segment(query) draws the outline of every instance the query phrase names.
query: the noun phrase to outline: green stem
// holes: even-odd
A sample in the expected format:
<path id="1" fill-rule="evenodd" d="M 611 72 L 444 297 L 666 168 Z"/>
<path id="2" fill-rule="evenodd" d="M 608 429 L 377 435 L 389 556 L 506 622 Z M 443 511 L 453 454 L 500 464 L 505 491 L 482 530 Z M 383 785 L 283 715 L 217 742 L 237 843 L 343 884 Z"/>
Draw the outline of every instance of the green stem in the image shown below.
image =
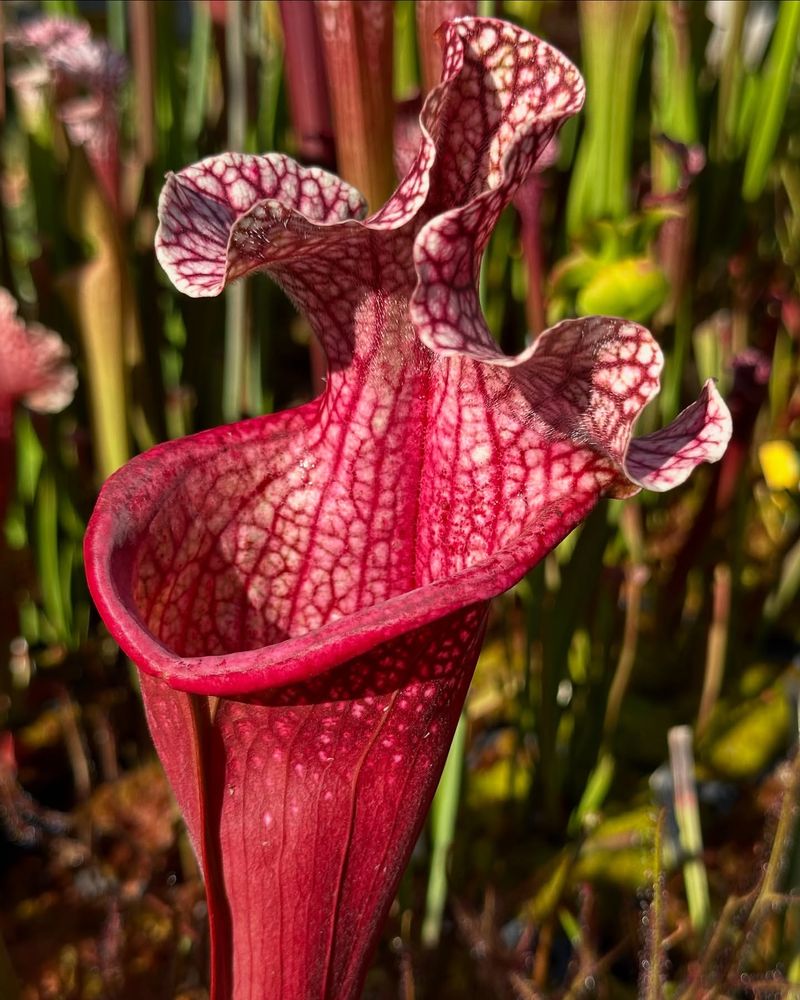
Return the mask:
<path id="1" fill-rule="evenodd" d="M 697 112 L 694 85 L 696 74 L 692 63 L 689 27 L 690 11 L 686 6 L 672 0 L 656 4 L 653 68 L 653 137 L 651 148 L 653 190 L 656 195 L 666 195 L 676 190 L 680 179 L 679 166 L 675 157 L 658 138 L 662 134 L 673 140 L 688 144 L 697 140 Z"/>
<path id="2" fill-rule="evenodd" d="M 454 839 L 460 794 L 466 745 L 467 724 L 466 716 L 462 713 L 433 802 L 431 814 L 431 830 L 432 848 L 424 919 L 421 932 L 422 942 L 428 948 L 436 947 L 440 940 L 442 920 L 447 894 L 447 862 Z"/>
<path id="3" fill-rule="evenodd" d="M 743 64 L 741 51 L 748 0 L 730 0 L 728 7 L 730 22 L 725 40 L 726 44 L 720 76 L 719 95 L 716 120 L 711 150 L 714 157 L 718 161 L 729 157 L 731 153 L 732 128 L 738 117 L 738 109 L 743 81 Z"/>
<path id="4" fill-rule="evenodd" d="M 649 24 L 651 7 L 649 0 L 583 0 L 579 7 L 581 31 L 587 86 L 586 129 L 581 141 L 570 187 L 567 208 L 567 228 L 570 235 L 578 235 L 587 223 L 603 218 L 622 218 L 630 208 L 630 163 L 636 91 L 643 42 Z"/>
<path id="5" fill-rule="evenodd" d="M 622 644 L 619 657 L 609 692 L 603 730 L 605 740 L 609 740 L 615 731 L 625 694 L 628 688 L 636 657 L 640 624 L 640 615 L 643 590 L 650 574 L 644 565 L 631 565 L 626 574 L 626 610 Z"/>
<path id="6" fill-rule="evenodd" d="M 707 726 L 713 709 L 720 695 L 724 676 L 730 621 L 731 595 L 731 570 L 727 564 L 719 564 L 714 571 L 712 623 L 709 630 L 703 686 L 697 720 L 697 732 L 700 737 Z"/>
<path id="7" fill-rule="evenodd" d="M 800 35 L 800 3 L 795 0 L 784 0 L 780 5 L 776 27 L 761 81 L 753 132 L 747 155 L 742 191 L 745 200 L 752 201 L 759 197 L 765 186 L 768 172 L 772 163 L 780 131 L 786 112 L 794 67 L 798 54 L 798 39 Z"/>
<path id="8" fill-rule="evenodd" d="M 122 0 L 108 0 L 106 5 L 109 41 L 113 48 L 120 52 L 126 52 L 127 28 L 127 4 Z"/>
<path id="9" fill-rule="evenodd" d="M 372 211 L 380 208 L 394 188 L 395 180 L 393 160 L 393 13 L 391 4 L 367 3 L 341 3 L 336 0 L 318 0 L 316 6 L 326 66 L 339 170 L 341 177 L 362 191 Z"/>
<path id="10" fill-rule="evenodd" d="M 63 641 L 68 634 L 67 609 L 63 598 L 59 560 L 58 515 L 58 499 L 55 481 L 51 472 L 45 468 L 40 476 L 35 509 L 35 541 L 34 550 L 36 554 L 38 577 L 42 592 L 42 599 L 45 612 L 59 639 Z"/>
<path id="11" fill-rule="evenodd" d="M 155 74 L 154 5 L 148 2 L 129 4 L 131 42 L 135 98 L 136 145 L 139 162 L 143 167 L 152 164 L 156 147 L 155 124 L 155 104 L 154 81 Z"/>
<path id="12" fill-rule="evenodd" d="M 690 921 L 695 932 L 700 933 L 706 928 L 710 914 L 709 890 L 706 870 L 702 855 L 703 848 L 702 833 L 695 782 L 691 727 L 679 726 L 669 730 L 668 736 L 670 763 L 673 780 L 675 814 L 684 858 L 683 871 Z"/>
<path id="13" fill-rule="evenodd" d="M 229 286 L 225 291 L 226 327 L 222 407 L 223 419 L 227 422 L 238 420 L 244 411 L 246 393 L 248 344 L 247 329 L 247 285 L 240 281 Z M 228 81 L 227 105 L 228 123 L 228 148 L 235 151 L 244 150 L 247 122 L 247 104 L 243 4 L 228 2 L 225 40 Z"/>
<path id="14" fill-rule="evenodd" d="M 211 51 L 211 16 L 208 4 L 196 2 L 192 7 L 192 28 L 191 33 L 188 74 L 182 133 L 185 150 L 185 159 L 189 160 L 196 155 L 198 139 L 203 126 L 205 111 Z"/>

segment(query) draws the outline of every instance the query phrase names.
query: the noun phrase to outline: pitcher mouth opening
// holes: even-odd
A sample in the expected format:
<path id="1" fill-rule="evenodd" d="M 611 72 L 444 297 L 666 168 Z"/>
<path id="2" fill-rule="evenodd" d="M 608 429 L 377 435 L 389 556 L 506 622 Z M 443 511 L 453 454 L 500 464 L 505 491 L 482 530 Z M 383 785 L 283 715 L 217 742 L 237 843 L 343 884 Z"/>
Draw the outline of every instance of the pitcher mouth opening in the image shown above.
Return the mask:
<path id="1" fill-rule="evenodd" d="M 402 529 L 410 527 L 392 509 L 368 521 L 372 484 L 358 480 L 340 486 L 298 436 L 278 439 L 238 443 L 205 462 L 194 462 L 170 482 L 127 543 L 131 603 L 144 628 L 171 654 L 179 658 L 220 657 L 275 646 L 308 634 L 415 589 L 419 585 L 414 568 L 415 542 Z M 360 502 L 364 505 L 364 520 L 356 519 Z"/>
<path id="2" fill-rule="evenodd" d="M 286 532 L 269 533 L 263 503 L 269 502 L 273 518 L 279 506 L 271 500 L 262 475 L 251 476 L 251 490 L 242 490 L 242 454 L 267 442 L 302 441 L 303 427 L 313 423 L 312 403 L 291 412 L 288 428 L 271 415 L 161 446 L 136 459 L 107 482 L 86 535 L 86 565 L 93 596 L 116 641 L 143 670 L 180 689 L 205 694 L 235 696 L 307 681 L 435 620 L 481 602 L 508 585 L 513 568 L 495 566 L 493 558 L 471 568 L 484 576 L 477 587 L 460 573 L 422 584 L 413 575 L 413 547 L 394 526 L 382 547 L 366 547 L 361 572 L 383 572 L 374 560 L 404 552 L 406 561 L 378 594 L 345 578 L 340 582 L 346 602 L 333 603 L 324 615 L 295 601 L 296 617 L 280 619 L 292 597 L 277 570 L 294 568 L 270 543 L 286 543 Z M 298 484 L 295 507 L 310 518 L 317 509 L 307 491 L 314 486 L 314 469 L 295 453 L 285 459 L 286 475 Z M 253 573 L 266 544 L 269 579 Z M 334 573 L 322 581 L 338 599 Z M 317 594 L 321 583 L 312 576 L 320 563 L 307 559 Z"/>

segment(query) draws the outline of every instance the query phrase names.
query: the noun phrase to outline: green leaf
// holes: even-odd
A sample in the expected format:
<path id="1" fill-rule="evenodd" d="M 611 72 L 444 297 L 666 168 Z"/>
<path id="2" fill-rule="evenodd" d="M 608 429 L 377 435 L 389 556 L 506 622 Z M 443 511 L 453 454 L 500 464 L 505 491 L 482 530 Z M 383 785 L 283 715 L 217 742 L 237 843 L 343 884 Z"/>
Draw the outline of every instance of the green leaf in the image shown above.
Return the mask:
<path id="1" fill-rule="evenodd" d="M 18 497 L 22 503 L 29 504 L 33 502 L 44 456 L 44 451 L 34 428 L 29 414 L 20 408 L 15 417 L 14 427 L 15 432 L 17 482 Z"/>
<path id="2" fill-rule="evenodd" d="M 635 322 L 646 322 L 664 302 L 669 291 L 668 281 L 659 267 L 648 258 L 629 258 L 600 267 L 583 290 L 577 296 L 577 310 L 580 315 L 608 315 L 623 316 Z"/>
<path id="3" fill-rule="evenodd" d="M 46 468 L 40 477 L 36 500 L 35 514 L 34 547 L 37 560 L 37 569 L 45 614 L 58 637 L 63 638 L 68 634 L 67 619 L 67 609 L 62 588 L 62 566 L 59 554 L 58 523 L 58 501 L 56 484 L 52 474 Z"/>
<path id="4" fill-rule="evenodd" d="M 761 80 L 754 126 L 746 161 L 742 192 L 745 200 L 752 201 L 759 197 L 764 189 L 777 144 L 787 105 L 794 67 L 797 59 L 800 34 L 800 3 L 795 0 L 783 0 L 780 7 L 775 31 Z"/>

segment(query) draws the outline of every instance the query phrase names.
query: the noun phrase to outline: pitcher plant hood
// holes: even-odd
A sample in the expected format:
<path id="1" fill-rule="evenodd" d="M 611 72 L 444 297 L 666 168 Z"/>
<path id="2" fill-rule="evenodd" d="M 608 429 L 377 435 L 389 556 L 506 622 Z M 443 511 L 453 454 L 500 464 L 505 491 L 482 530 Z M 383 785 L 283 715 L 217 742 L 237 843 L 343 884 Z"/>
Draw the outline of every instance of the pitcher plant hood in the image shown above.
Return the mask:
<path id="1" fill-rule="evenodd" d="M 262 270 L 279 283 L 308 320 L 328 355 L 328 381 L 323 395 L 304 406 L 163 444 L 128 463 L 103 488 L 87 534 L 86 555 L 91 591 L 112 634 L 140 668 L 148 722 L 205 869 L 213 940 L 213 989 L 217 998 L 349 998 L 357 996 L 377 937 L 435 788 L 478 654 L 490 599 L 516 582 L 586 516 L 601 498 L 675 487 L 701 462 L 720 458 L 730 432 L 729 415 L 713 384 L 666 429 L 632 441 L 631 431 L 638 414 L 657 391 L 662 358 L 648 331 L 622 319 L 597 317 L 561 322 L 515 358 L 501 354 L 482 317 L 476 287 L 480 259 L 498 217 L 566 117 L 581 109 L 585 88 L 576 67 L 549 45 L 502 21 L 464 18 L 443 25 L 444 74 L 424 104 L 417 158 L 386 205 L 366 219 L 362 196 L 335 176 L 278 155 L 217 155 L 169 177 L 159 202 L 158 259 L 176 286 L 191 297 L 218 295 L 228 282 Z"/>

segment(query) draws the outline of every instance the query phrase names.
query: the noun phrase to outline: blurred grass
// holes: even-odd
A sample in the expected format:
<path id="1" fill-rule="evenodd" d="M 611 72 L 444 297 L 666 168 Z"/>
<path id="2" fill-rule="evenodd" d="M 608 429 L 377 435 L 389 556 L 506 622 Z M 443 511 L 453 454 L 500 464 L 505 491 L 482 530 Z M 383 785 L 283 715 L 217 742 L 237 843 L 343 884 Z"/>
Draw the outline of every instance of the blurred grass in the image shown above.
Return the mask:
<path id="1" fill-rule="evenodd" d="M 410 950 L 417 997 L 578 996 L 589 979 L 608 996 L 698 996 L 729 988 L 737 996 L 799 980 L 798 848 L 792 822 L 797 766 L 782 763 L 796 743 L 800 644 L 800 494 L 791 472 L 800 449 L 800 284 L 799 3 L 781 0 L 758 48 L 756 3 L 724 4 L 725 26 L 711 24 L 704 5 L 658 1 L 571 3 L 507 1 L 503 12 L 562 47 L 587 74 L 587 111 L 562 137 L 558 164 L 537 178 L 544 303 L 550 320 L 598 309 L 651 324 L 665 354 L 664 391 L 640 429 L 650 430 L 692 400 L 705 377 L 718 377 L 734 412 L 734 441 L 721 466 L 701 470 L 678 493 L 605 505 L 495 607 L 490 634 L 439 797 L 386 934 Z M 305 400 L 315 391 L 307 332 L 281 295 L 263 280 L 232 288 L 223 302 L 194 302 L 176 294 L 153 262 L 155 208 L 163 174 L 228 147 L 303 154 L 288 108 L 281 21 L 276 4 L 15 3 L 4 5 L 6 27 L 38 10 L 90 19 L 93 29 L 127 54 L 132 71 L 121 98 L 123 153 L 122 213 L 112 219 L 80 153 L 70 147 L 52 107 L 31 119 L 10 93 L 1 144 L 3 279 L 27 312 L 65 335 L 80 366 L 80 393 L 67 413 L 49 419 L 16 414 L 16 489 L 0 553 L 3 643 L 22 635 L 31 678 L 2 665 L 2 725 L 18 735 L 35 721 L 54 684 L 68 684 L 85 708 L 79 726 L 114 699 L 138 712 L 113 648 L 90 609 L 80 562 L 81 531 L 102 478 L 148 443 Z M 480 294 L 490 327 L 509 353 L 526 346 L 529 286 L 518 215 L 512 207 L 501 219 L 482 265 Z M 688 843 L 669 764 L 667 732 L 695 723 L 697 811 Z M 398 100 L 414 95 L 421 63 L 412 3 L 395 6 L 393 87 Z M 138 732 L 118 741 L 122 765 L 132 772 L 148 752 L 140 716 Z M 12 921 L 2 923 L 11 956 L 34 979 Z M 766 384 L 731 367 L 743 359 L 771 367 Z M 185 962 L 201 970 L 203 945 L 189 935 Z M 382 969 L 397 978 L 388 946 L 372 978 L 379 992 Z M 764 442 L 780 442 L 768 471 L 758 458 Z M 728 611 L 720 611 L 720 578 L 731 577 Z"/>

